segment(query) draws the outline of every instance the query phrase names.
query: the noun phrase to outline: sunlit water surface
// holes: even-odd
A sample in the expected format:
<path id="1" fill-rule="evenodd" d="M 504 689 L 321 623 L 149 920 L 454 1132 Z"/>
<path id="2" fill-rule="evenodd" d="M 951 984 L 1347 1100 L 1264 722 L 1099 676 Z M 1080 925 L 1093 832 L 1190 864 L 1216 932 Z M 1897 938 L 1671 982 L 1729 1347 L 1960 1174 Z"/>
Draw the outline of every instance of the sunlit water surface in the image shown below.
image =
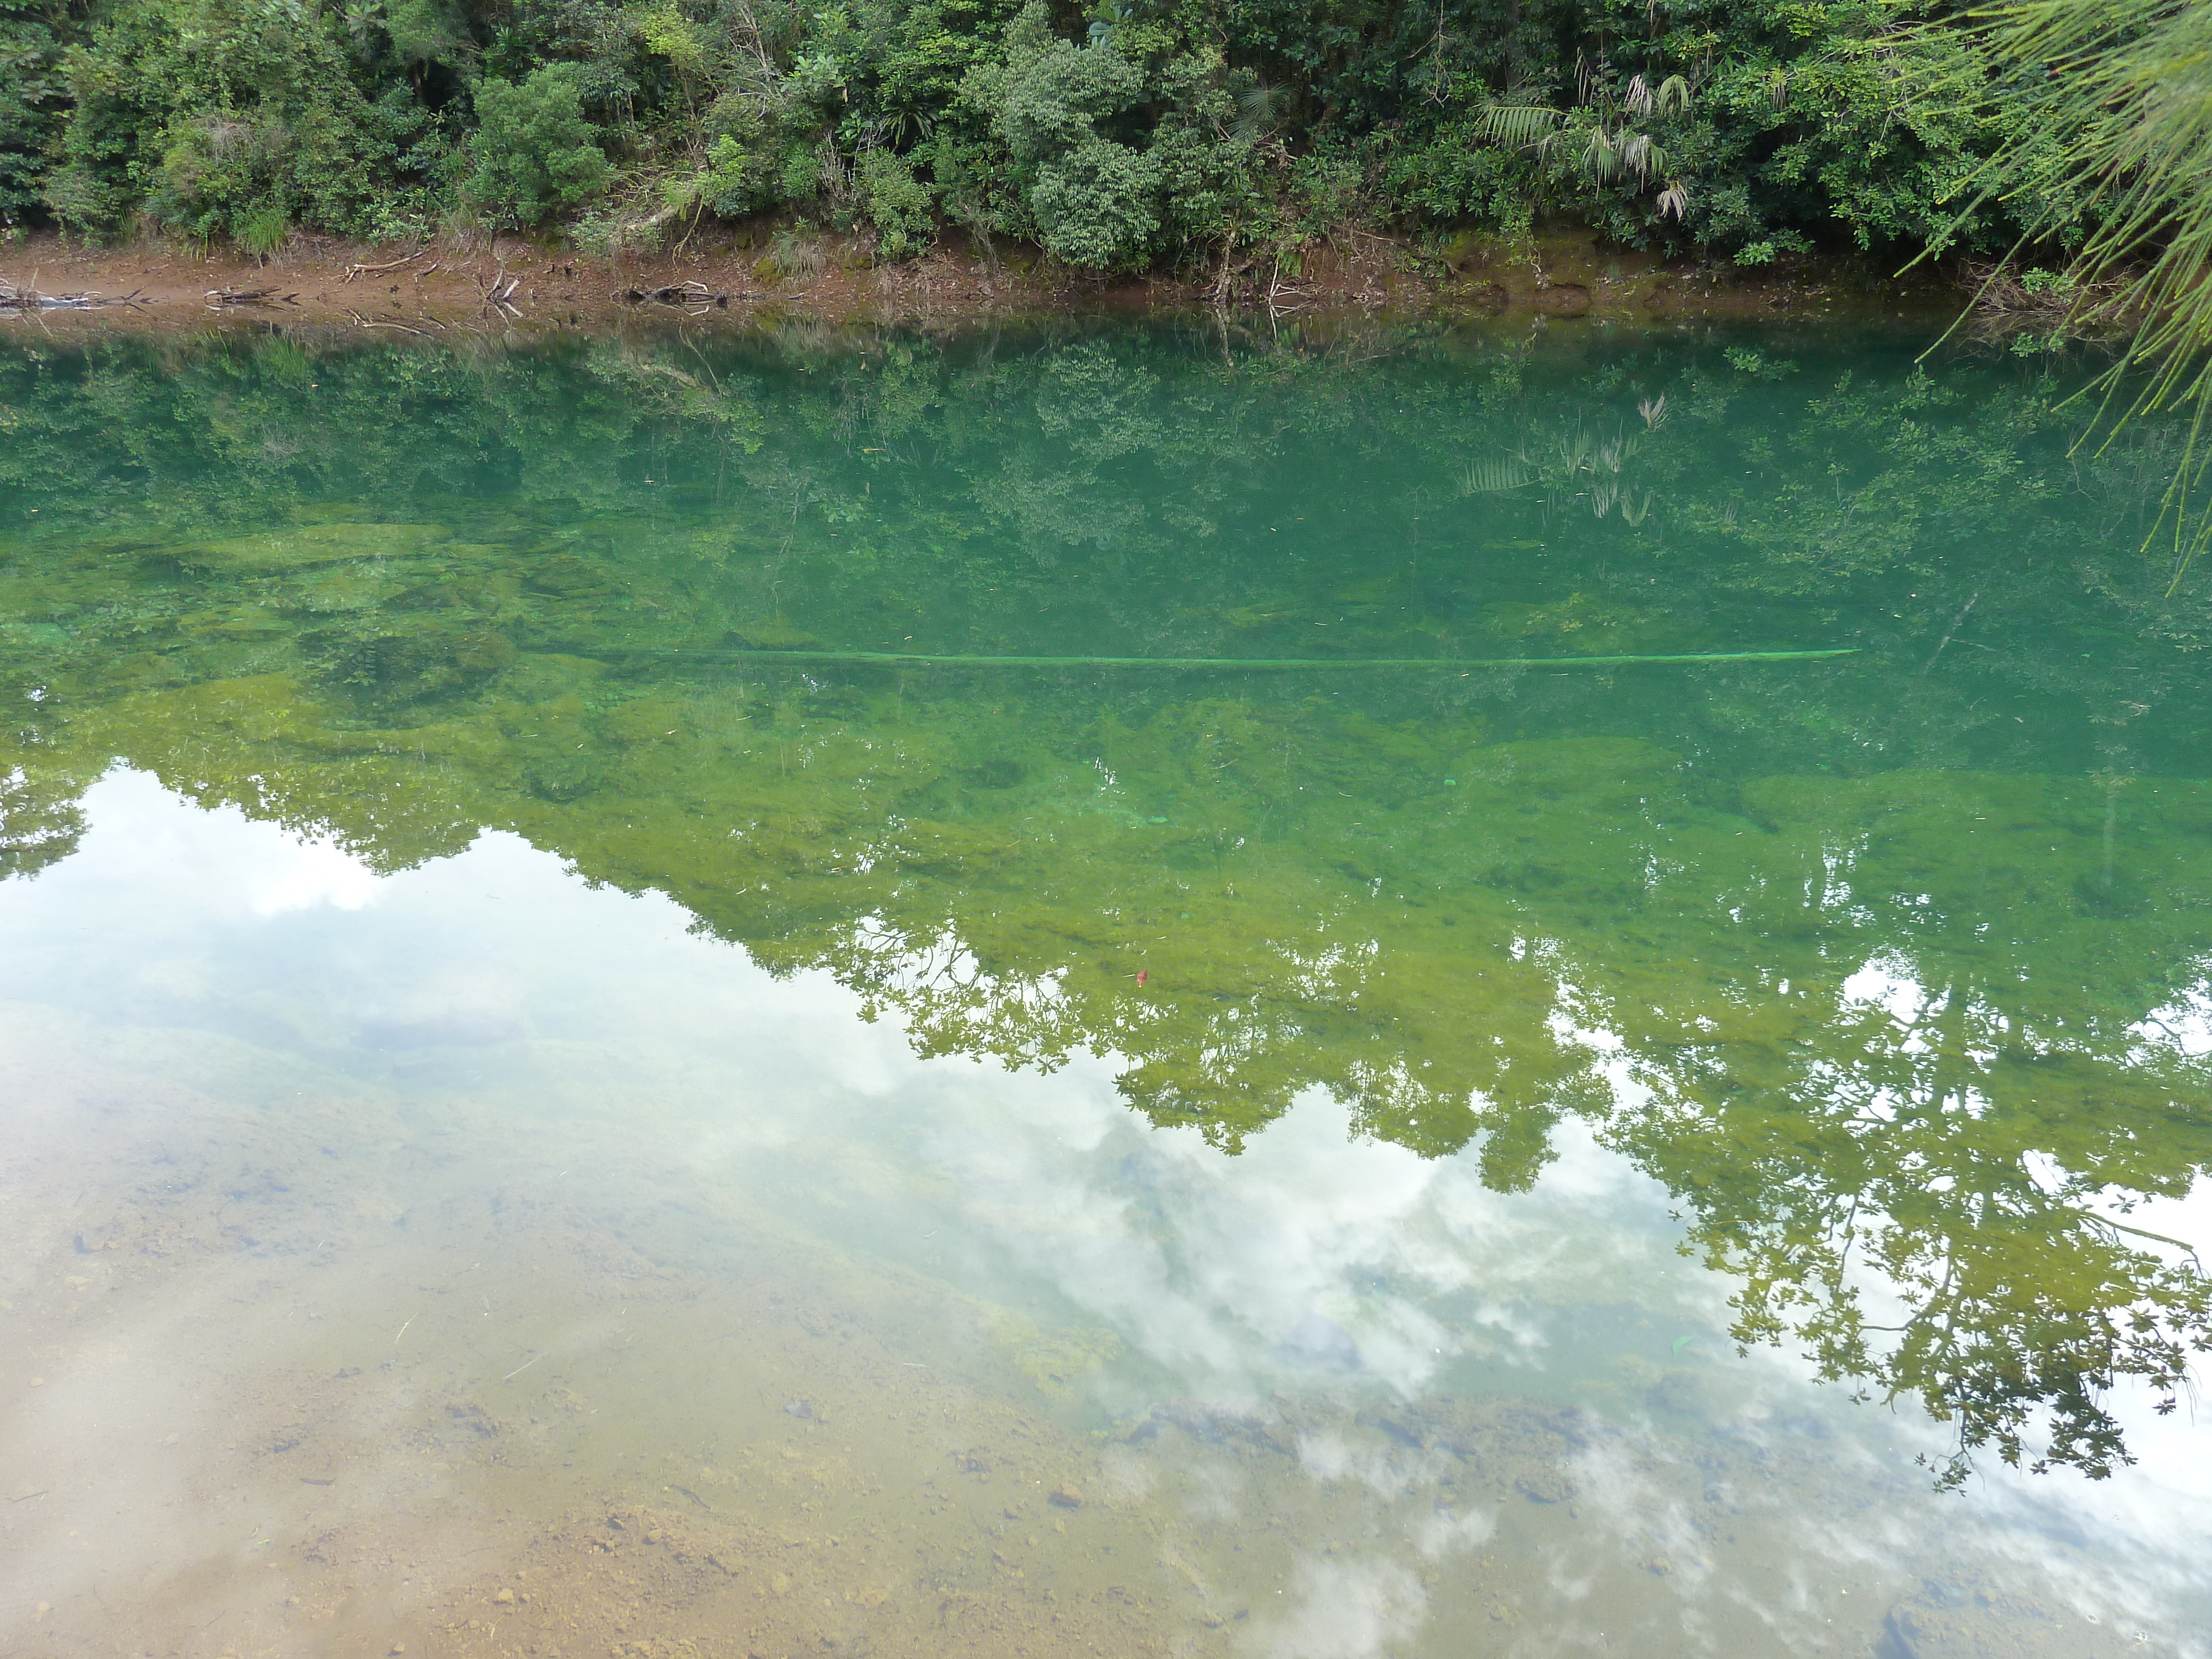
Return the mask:
<path id="1" fill-rule="evenodd" d="M 607 341 L 564 352 L 314 351 L 295 341 L 0 356 L 0 1652 L 902 1654 L 2078 1656 L 2211 1652 L 2212 1443 L 2188 1384 L 2212 1316 L 2194 1246 L 2212 1240 L 2212 806 L 2203 581 L 2141 556 L 2165 434 L 2069 459 L 2065 377 L 1998 354 L 1916 370 L 1905 342 L 1439 333 L 1260 341 L 1082 330 L 1064 336 Z"/>

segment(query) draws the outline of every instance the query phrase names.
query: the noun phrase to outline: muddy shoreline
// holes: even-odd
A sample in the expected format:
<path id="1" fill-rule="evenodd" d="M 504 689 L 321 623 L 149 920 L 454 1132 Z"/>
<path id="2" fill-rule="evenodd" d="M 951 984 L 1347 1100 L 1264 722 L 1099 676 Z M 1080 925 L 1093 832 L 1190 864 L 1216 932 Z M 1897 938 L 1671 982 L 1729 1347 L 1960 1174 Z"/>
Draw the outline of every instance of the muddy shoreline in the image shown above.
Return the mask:
<path id="1" fill-rule="evenodd" d="M 81 295 L 88 304 L 0 309 L 0 325 L 21 337 L 73 339 L 122 334 L 204 334 L 211 328 L 281 326 L 402 337 L 470 333 L 520 339 L 649 323 L 745 328 L 800 317 L 830 325 L 944 327 L 1073 315 L 1167 316 L 1217 310 L 1212 285 L 1160 276 L 1109 279 L 1040 263 L 1020 250 L 945 246 L 913 262 L 876 265 L 861 243 L 825 234 L 791 270 L 739 238 L 677 254 L 596 259 L 520 242 L 383 247 L 316 239 L 263 262 L 232 252 L 156 242 L 90 250 L 48 234 L 0 248 L 0 283 L 54 299 Z M 1444 318 L 1527 326 L 1548 322 L 1643 325 L 1725 320 L 1949 319 L 1964 299 L 1960 287 L 1934 274 L 1897 281 L 1869 266 L 1814 263 L 1759 272 L 1680 263 L 1602 246 L 1587 232 L 1551 234 L 1517 250 L 1471 243 L 1437 258 L 1372 236 L 1314 252 L 1297 272 L 1245 273 L 1219 307 L 1268 320 Z"/>

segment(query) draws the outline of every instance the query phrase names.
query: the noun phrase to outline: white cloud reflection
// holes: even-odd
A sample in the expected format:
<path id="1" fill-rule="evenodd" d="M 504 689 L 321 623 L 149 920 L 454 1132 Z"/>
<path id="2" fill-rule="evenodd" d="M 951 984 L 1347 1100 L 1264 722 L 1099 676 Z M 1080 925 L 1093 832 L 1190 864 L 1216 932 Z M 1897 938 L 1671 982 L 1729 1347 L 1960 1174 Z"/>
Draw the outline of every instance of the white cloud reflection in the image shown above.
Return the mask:
<path id="1" fill-rule="evenodd" d="M 1418 1578 L 1407 1567 L 1388 1560 L 1342 1561 L 1307 1558 L 1298 1561 L 1294 1604 L 1279 1614 L 1259 1620 L 1246 1643 L 1248 1650 L 1272 1659 L 1374 1659 L 1414 1637 L 1424 1621 L 1428 1599 Z"/>
<path id="2" fill-rule="evenodd" d="M 2212 979 L 2202 979 L 2185 988 L 2130 1029 L 2130 1034 L 2148 1047 L 2164 1047 L 2186 1058 L 2198 1058 L 2212 1054 Z"/>

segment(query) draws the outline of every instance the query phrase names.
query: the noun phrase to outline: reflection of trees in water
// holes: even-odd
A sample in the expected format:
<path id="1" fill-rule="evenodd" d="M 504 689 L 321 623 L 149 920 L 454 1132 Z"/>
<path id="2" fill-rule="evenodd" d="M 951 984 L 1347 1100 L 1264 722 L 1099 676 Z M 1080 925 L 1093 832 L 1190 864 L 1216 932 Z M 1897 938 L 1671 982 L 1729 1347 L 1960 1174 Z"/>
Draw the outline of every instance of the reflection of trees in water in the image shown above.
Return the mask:
<path id="1" fill-rule="evenodd" d="M 2006 1007 L 2009 973 L 1995 981 L 1912 987 L 1916 1004 L 1904 1020 L 1847 996 L 1816 1004 L 1778 1048 L 1680 1041 L 1631 1027 L 1631 1071 L 1651 1093 L 1610 1115 L 1603 1135 L 1687 1201 L 1692 1248 L 1743 1285 L 1734 1301 L 1740 1340 L 1803 1340 L 1825 1379 L 1850 1379 L 1884 1394 L 1917 1393 L 1936 1416 L 1958 1422 L 1961 1450 L 1944 1478 L 1963 1477 L 1967 1449 L 1993 1443 L 2008 1462 L 2065 1463 L 2102 1475 L 2126 1454 L 2103 1396 L 2120 1377 L 2145 1382 L 2171 1410 L 2193 1354 L 2212 1346 L 2212 1288 L 2189 1250 L 2105 1213 L 2099 1196 L 2115 1188 L 2125 1198 L 2184 1193 L 2208 1153 L 2202 1124 L 2187 1125 L 2185 1103 L 2203 1097 L 2206 1072 L 2122 1032 L 2118 1044 L 2067 1041 Z M 2168 1149 L 2145 1161 L 2142 1146 Z"/>
<path id="2" fill-rule="evenodd" d="M 56 775 L 47 768 L 28 772 L 20 764 L 0 778 L 0 878 L 34 875 L 76 852 L 86 825 L 77 799 L 88 780 L 80 775 Z"/>
<path id="3" fill-rule="evenodd" d="M 1512 1191 L 1534 1181 L 1559 1118 L 1577 1114 L 1683 1201 L 1692 1249 L 1735 1279 L 1738 1340 L 1804 1343 L 1822 1375 L 1887 1396 L 1911 1392 L 1959 1425 L 1962 1454 L 1993 1443 L 2005 1460 L 2106 1472 L 2126 1454 L 2103 1397 L 2123 1378 L 2148 1385 L 2171 1409 L 2192 1354 L 2212 1346 L 2212 1289 L 2194 1257 L 2114 1209 L 2148 1196 L 2180 1197 L 2212 1158 L 2212 1068 L 2156 1032 L 2157 1011 L 2207 969 L 2198 917 L 2212 898 L 2212 860 L 2201 846 L 2212 789 L 2166 783 L 2164 808 L 2130 829 L 2130 859 L 2166 872 L 2166 890 L 2124 918 L 2077 900 L 2102 878 L 2104 782 L 1929 775 L 1749 786 L 1748 817 L 1701 814 L 1663 780 L 1664 757 L 1543 753 L 1534 744 L 1494 757 L 1507 785 L 1399 838 L 1354 874 L 1446 897 L 1468 951 L 1358 880 L 1325 911 L 1267 910 L 1339 857 L 1340 824 L 1307 827 L 1298 870 L 1227 866 L 1254 929 L 1224 939 L 1222 904 L 1203 905 L 1195 941 L 1162 939 L 1092 942 L 1152 965 L 1152 991 L 1079 971 L 1087 947 L 1056 930 L 1009 940 L 1000 912 L 945 892 L 951 928 L 902 951 L 881 921 L 817 958 L 909 1018 L 921 1048 L 1048 1061 L 1081 1046 L 1123 1056 L 1122 1091 L 1160 1123 L 1195 1122 L 1232 1145 L 1304 1087 L 1324 1086 L 1353 1104 L 1362 1129 L 1437 1153 L 1474 1143 L 1487 1183 Z M 1593 826 L 1627 817 L 1641 834 L 1611 859 L 1583 854 Z M 1518 846 L 1496 834 L 1522 811 L 1514 782 L 1555 801 Z M 1024 896 L 1045 917 L 1080 909 L 1087 882 Z M 1626 771 L 1638 793 L 1632 805 L 1609 786 Z"/>
<path id="4" fill-rule="evenodd" d="M 2126 1455 L 2104 1395 L 2130 1379 L 2171 1398 L 2212 1322 L 2198 1266 L 2112 1206 L 2184 1192 L 2208 1163 L 2207 1066 L 2155 1030 L 2206 983 L 2212 788 L 2177 780 L 2202 753 L 2206 701 L 2172 642 L 2202 632 L 2203 597 L 2127 562 L 2152 456 L 2068 461 L 2045 388 L 1842 366 L 1794 382 L 1691 352 L 1581 370 L 1517 351 L 1441 364 L 1287 352 L 1224 367 L 1134 335 L 1035 355 L 1005 348 L 966 377 L 917 341 L 808 339 L 791 356 L 636 342 L 580 362 L 380 352 L 317 361 L 244 353 L 0 368 L 15 440 L 0 465 L 52 528 L 9 555 L 4 673 L 43 698 L 0 742 L 0 854 L 25 872 L 67 854 L 81 785 L 117 753 L 204 797 L 342 833 L 386 868 L 458 848 L 481 823 L 509 825 L 601 881 L 666 892 L 774 969 L 824 968 L 908 1024 L 917 1048 L 1049 1066 L 1081 1050 L 1115 1053 L 1133 1107 L 1234 1147 L 1314 1087 L 1351 1103 L 1361 1129 L 1435 1157 L 1469 1147 L 1493 1188 L 1532 1185 L 1559 1121 L 1577 1115 L 1679 1196 L 1693 1249 L 1736 1279 L 1739 1339 L 1803 1343 L 1825 1376 L 1926 1400 L 1972 1449 L 2103 1472 Z M 1019 650 L 1035 634 L 1133 654 L 1425 654 L 1848 641 L 1867 653 L 1837 665 L 1436 680 L 1042 679 L 716 665 L 733 640 Z M 264 536 L 250 570 L 222 533 L 299 520 L 434 519 L 451 532 L 338 562 Z M 1665 512 L 1552 514 L 1540 498 L 1631 473 Z M 1468 466 L 1486 453 L 1539 477 L 1540 490 Z M 1573 433 L 1626 429 L 1619 466 Z"/>

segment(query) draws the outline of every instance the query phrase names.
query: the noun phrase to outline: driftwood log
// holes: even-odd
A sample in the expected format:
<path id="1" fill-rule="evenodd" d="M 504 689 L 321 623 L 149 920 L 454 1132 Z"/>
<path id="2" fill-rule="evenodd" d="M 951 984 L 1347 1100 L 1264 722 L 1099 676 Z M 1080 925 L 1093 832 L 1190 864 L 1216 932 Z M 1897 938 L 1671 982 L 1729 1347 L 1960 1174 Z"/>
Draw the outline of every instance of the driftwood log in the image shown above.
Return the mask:
<path id="1" fill-rule="evenodd" d="M 697 281 L 687 281 L 649 289 L 634 287 L 619 291 L 611 297 L 631 303 L 655 302 L 697 312 L 715 307 L 726 307 L 730 295 L 713 290 Z"/>

